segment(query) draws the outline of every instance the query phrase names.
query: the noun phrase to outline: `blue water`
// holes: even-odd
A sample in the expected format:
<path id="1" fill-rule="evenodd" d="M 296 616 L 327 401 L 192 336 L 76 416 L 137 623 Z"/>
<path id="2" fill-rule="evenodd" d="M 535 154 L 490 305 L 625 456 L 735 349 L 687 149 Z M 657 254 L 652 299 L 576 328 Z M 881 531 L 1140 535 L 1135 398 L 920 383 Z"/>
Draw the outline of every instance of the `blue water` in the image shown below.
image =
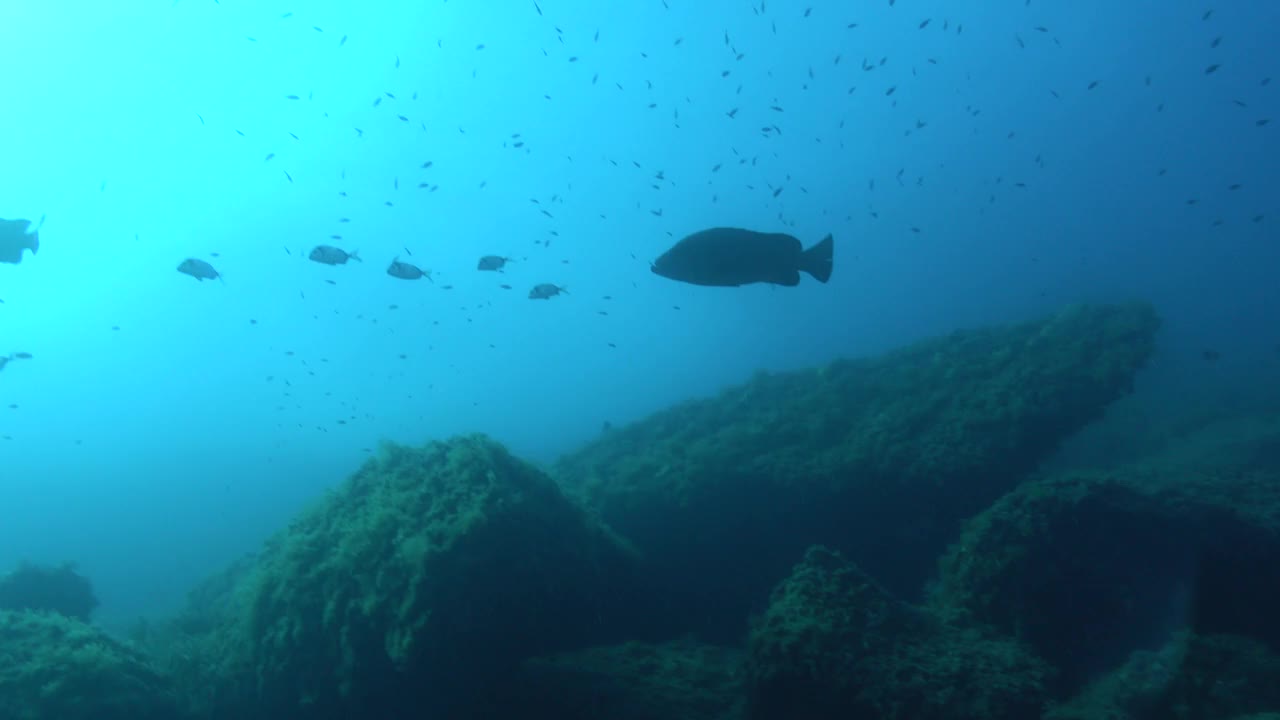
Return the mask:
<path id="1" fill-rule="evenodd" d="M 861 2 L 755 3 L 724 0 L 319 2 L 83 1 L 0 4 L 0 60 L 6 93 L 0 119 L 0 218 L 46 218 L 39 254 L 0 269 L 0 352 L 31 352 L 0 371 L 0 564 L 73 560 L 96 583 L 104 623 L 173 609 L 193 582 L 259 543 L 308 501 L 344 479 L 383 438 L 410 443 L 479 430 L 535 461 L 549 461 L 613 425 L 743 380 L 759 369 L 788 369 L 877 352 L 952 329 L 1030 317 L 1071 302 L 1146 298 L 1166 319 L 1161 352 L 1140 389 L 1151 395 L 1204 384 L 1227 392 L 1280 386 L 1280 139 L 1280 4 L 1272 2 Z M 681 285 L 649 273 L 648 263 L 682 235 L 722 225 L 792 233 L 809 244 L 833 232 L 837 256 L 832 282 L 730 289 Z M 319 242 L 359 251 L 365 262 L 330 268 L 305 259 Z M 383 272 L 394 257 L 432 269 L 433 281 L 403 282 Z M 212 262 L 226 281 L 199 282 L 174 270 L 188 256 Z M 514 257 L 501 276 L 474 269 L 486 253 Z M 545 281 L 569 290 L 548 302 L 527 299 L 528 288 Z"/>

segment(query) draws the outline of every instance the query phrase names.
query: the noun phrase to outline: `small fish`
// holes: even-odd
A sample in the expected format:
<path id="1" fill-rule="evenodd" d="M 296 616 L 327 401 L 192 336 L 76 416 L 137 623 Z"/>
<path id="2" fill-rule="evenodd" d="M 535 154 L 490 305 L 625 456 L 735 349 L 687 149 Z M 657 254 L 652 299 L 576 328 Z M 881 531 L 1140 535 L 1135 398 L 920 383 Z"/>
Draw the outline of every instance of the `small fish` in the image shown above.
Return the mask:
<path id="1" fill-rule="evenodd" d="M 358 255 L 358 251 L 348 252 L 339 248 L 328 245 L 318 245 L 310 251 L 308 258 L 313 261 L 323 264 L 330 265 L 337 265 L 346 264 L 349 260 L 362 261 Z"/>
<path id="2" fill-rule="evenodd" d="M 222 279 L 220 273 L 214 269 L 212 265 L 205 261 L 192 258 L 188 258 L 180 263 L 176 270 L 182 273 L 193 277 L 202 282 L 205 279 Z"/>
<path id="3" fill-rule="evenodd" d="M 549 299 L 562 293 L 568 294 L 567 288 L 548 283 L 543 283 L 535 286 L 530 290 L 528 297 L 531 299 Z"/>
<path id="4" fill-rule="evenodd" d="M 433 282 L 430 276 L 430 270 L 425 271 L 415 265 L 399 261 L 398 258 L 393 260 L 387 269 L 387 274 L 400 279 L 411 280 L 417 280 L 425 277 L 428 281 Z"/>
<path id="5" fill-rule="evenodd" d="M 23 360 L 32 359 L 33 355 L 28 352 L 15 352 L 9 357 L 12 359 L 18 359 Z"/>
<path id="6" fill-rule="evenodd" d="M 477 267 L 478 270 L 485 271 L 501 271 L 507 262 L 511 262 L 511 258 L 501 256 L 487 255 L 480 258 Z"/>

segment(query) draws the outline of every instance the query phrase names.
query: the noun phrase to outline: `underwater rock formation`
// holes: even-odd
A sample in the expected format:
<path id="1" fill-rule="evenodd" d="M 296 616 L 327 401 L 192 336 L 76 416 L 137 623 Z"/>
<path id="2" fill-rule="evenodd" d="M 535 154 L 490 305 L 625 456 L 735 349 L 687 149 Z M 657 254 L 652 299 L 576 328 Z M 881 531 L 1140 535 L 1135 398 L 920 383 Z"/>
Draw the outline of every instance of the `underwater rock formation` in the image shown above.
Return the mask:
<path id="1" fill-rule="evenodd" d="M 554 718 L 558 720 L 672 720 L 741 720 L 743 711 L 742 652 L 738 649 L 700 644 L 688 639 L 663 644 L 627 643 L 531 659 L 523 665 L 516 688 L 506 704 L 519 708 L 519 712 L 509 711 L 495 717 Z"/>
<path id="2" fill-rule="evenodd" d="M 646 555 L 655 585 L 666 600 L 671 633 L 696 628 L 719 639 L 737 638 L 746 627 L 742 619 L 809 544 L 823 544 L 842 551 L 900 596 L 915 596 L 935 569 L 936 557 L 956 535 L 961 521 L 979 511 L 1024 479 L 1063 439 L 1099 416 L 1108 404 L 1129 392 L 1134 376 L 1152 352 L 1159 321 L 1150 306 L 1073 307 L 1041 320 L 1012 326 L 954 333 L 872 359 L 840 361 L 819 369 L 760 377 L 712 398 L 690 402 L 611 433 L 557 464 L 558 477 Z"/>
<path id="3" fill-rule="evenodd" d="M 815 547 L 808 550 L 803 561 L 773 592 L 768 610 L 755 624 L 750 637 L 747 671 L 749 720 L 849 720 L 1038 719 L 1047 700 L 1051 669 L 1014 642 L 970 629 L 948 626 L 923 611 L 897 601 L 858 568 L 830 549 Z"/>
<path id="4" fill-rule="evenodd" d="M 621 543 L 564 496 L 553 480 L 484 437 L 472 436 L 415 448 L 387 446 L 343 485 L 267 544 L 240 593 L 245 612 L 237 628 L 242 676 L 226 678 L 228 687 L 254 688 L 246 704 L 258 718 L 340 718 L 467 717 L 471 707 L 500 688 L 527 657 L 622 640 L 616 629 L 617 609 L 626 607 L 634 559 Z"/>
<path id="5" fill-rule="evenodd" d="M 184 720 L 171 685 L 153 669 L 142 655 L 83 622 L 51 612 L 28 612 L 0 611 L 0 718 L 7 720 Z"/>
<path id="6" fill-rule="evenodd" d="M 25 610 L 54 612 L 70 618 L 87 622 L 98 603 L 89 580 L 75 571 L 74 566 L 69 563 L 56 567 L 46 567 L 23 562 L 16 570 L 0 577 L 0 610 Z"/>
<path id="7" fill-rule="evenodd" d="M 960 538 L 945 555 L 931 603 L 941 613 L 987 624 L 1020 637 L 1062 672 L 1069 688 L 1119 664 L 1136 649 L 1160 646 L 1179 630 L 1243 635 L 1280 647 L 1280 461 L 1280 416 L 1271 420 L 1218 423 L 1187 436 L 1159 456 L 1106 472 L 1066 471 L 1022 485 L 968 523 Z"/>
<path id="8" fill-rule="evenodd" d="M 1280 720 L 1280 655 L 1260 641 L 1237 636 L 1179 633 L 1160 648 L 1135 652 L 1123 666 L 1092 683 L 1074 699 L 1054 708 L 1045 715 L 1045 720 L 1164 720 L 1171 718 L 1231 718 L 1235 720 Z"/>

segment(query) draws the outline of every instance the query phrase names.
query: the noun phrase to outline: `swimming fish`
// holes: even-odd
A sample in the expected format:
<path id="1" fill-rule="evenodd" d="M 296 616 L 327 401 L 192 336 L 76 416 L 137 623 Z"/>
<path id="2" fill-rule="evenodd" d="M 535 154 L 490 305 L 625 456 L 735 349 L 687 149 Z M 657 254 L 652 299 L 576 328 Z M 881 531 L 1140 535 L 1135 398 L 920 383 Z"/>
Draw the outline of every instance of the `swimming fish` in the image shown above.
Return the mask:
<path id="1" fill-rule="evenodd" d="M 761 282 L 787 286 L 799 285 L 801 272 L 805 272 L 824 284 L 830 279 L 833 261 L 833 237 L 829 234 L 811 248 L 804 250 L 800 240 L 791 235 L 779 233 L 763 233 L 734 228 L 715 228 L 688 235 L 654 261 L 651 267 L 653 273 L 677 281 L 706 286 L 733 287 Z"/>
<path id="2" fill-rule="evenodd" d="M 19 360 L 32 359 L 32 354 L 25 352 L 17 352 L 9 355 L 8 356 L 0 355 L 0 370 L 3 370 L 8 363 L 13 360 Z"/>
<path id="3" fill-rule="evenodd" d="M 309 259 L 316 262 L 328 265 L 333 265 L 346 264 L 349 260 L 362 261 L 358 255 L 358 251 L 349 253 L 337 247 L 326 245 L 319 245 L 312 249 L 309 255 Z"/>
<path id="4" fill-rule="evenodd" d="M 221 279 L 221 275 L 214 269 L 212 265 L 205 261 L 193 258 L 189 258 L 181 262 L 177 269 L 180 272 L 191 276 L 202 282 L 205 279 Z"/>
<path id="5" fill-rule="evenodd" d="M 483 271 L 500 271 L 511 258 L 492 255 L 487 255 L 480 258 L 477 269 Z"/>
<path id="6" fill-rule="evenodd" d="M 397 278 L 408 280 L 416 280 L 425 277 L 428 281 L 432 281 L 430 275 L 430 270 L 425 271 L 415 265 L 394 259 L 387 270 L 387 274 Z"/>
<path id="7" fill-rule="evenodd" d="M 543 283 L 537 285 L 530 290 L 528 297 L 531 299 L 549 299 L 562 293 L 567 294 L 567 289 L 563 287 L 548 283 Z"/>
<path id="8" fill-rule="evenodd" d="M 39 244 L 38 230 L 27 232 L 31 222 L 27 220 L 6 220 L 0 219 L 0 262 L 19 264 L 23 258 L 23 250 L 29 250 L 34 254 L 38 252 Z"/>

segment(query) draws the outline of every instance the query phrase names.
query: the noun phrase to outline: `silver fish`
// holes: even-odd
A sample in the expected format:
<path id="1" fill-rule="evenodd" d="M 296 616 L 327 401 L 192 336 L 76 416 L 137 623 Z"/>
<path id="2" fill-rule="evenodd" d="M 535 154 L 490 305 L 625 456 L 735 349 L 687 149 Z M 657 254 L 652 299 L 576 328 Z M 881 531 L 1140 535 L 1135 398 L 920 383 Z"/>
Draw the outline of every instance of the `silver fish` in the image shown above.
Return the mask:
<path id="1" fill-rule="evenodd" d="M 362 262 L 357 250 L 349 253 L 337 247 L 326 245 L 319 245 L 312 249 L 309 255 L 309 259 L 316 262 L 328 265 L 336 265 L 345 264 L 350 260 Z"/>
<path id="2" fill-rule="evenodd" d="M 537 285 L 530 290 L 528 297 L 531 299 L 549 299 L 562 293 L 568 294 L 567 288 L 548 283 L 543 283 Z"/>
<path id="3" fill-rule="evenodd" d="M 423 270 L 415 265 L 399 261 L 398 258 L 393 260 L 387 270 L 387 274 L 397 278 L 408 280 L 416 280 L 425 277 L 428 281 L 432 281 L 430 275 L 430 270 Z"/>

